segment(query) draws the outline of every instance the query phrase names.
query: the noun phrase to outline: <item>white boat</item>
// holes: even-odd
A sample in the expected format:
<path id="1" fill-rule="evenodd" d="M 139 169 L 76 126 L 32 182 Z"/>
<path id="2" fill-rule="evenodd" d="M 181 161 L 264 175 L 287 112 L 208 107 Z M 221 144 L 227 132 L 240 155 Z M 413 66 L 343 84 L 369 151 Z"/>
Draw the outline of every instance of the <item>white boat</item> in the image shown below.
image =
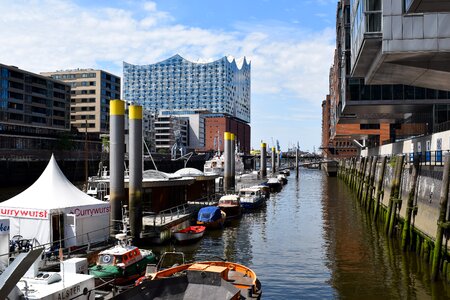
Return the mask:
<path id="1" fill-rule="evenodd" d="M 189 226 L 189 227 L 179 230 L 173 233 L 174 236 L 177 241 L 181 243 L 186 243 L 191 241 L 195 241 L 203 237 L 206 227 L 204 226 Z"/>
<path id="2" fill-rule="evenodd" d="M 218 206 L 221 210 L 225 212 L 227 220 L 231 219 L 238 218 L 240 217 L 242 213 L 242 209 L 239 195 L 232 194 L 228 194 L 223 196 L 219 199 Z"/>
<path id="3" fill-rule="evenodd" d="M 267 184 L 269 187 L 271 192 L 279 192 L 281 190 L 283 183 L 276 177 L 271 177 L 269 178 L 268 179 Z"/>
<path id="4" fill-rule="evenodd" d="M 262 205 L 263 204 L 266 197 L 265 198 L 265 194 L 262 193 L 262 188 L 261 188 L 257 186 L 252 186 L 254 187 L 242 188 L 240 189 L 239 194 L 241 202 L 241 206 L 242 206 L 244 210 L 250 210 L 255 209 Z"/>
<path id="5" fill-rule="evenodd" d="M 220 155 L 216 154 L 212 159 L 205 161 L 204 167 L 204 171 L 205 175 L 209 175 L 212 174 L 222 176 L 224 175 L 224 155 Z M 236 154 L 235 159 L 235 173 L 236 175 L 245 173 L 244 172 L 244 164 L 240 156 Z"/>
<path id="6" fill-rule="evenodd" d="M 9 267 L 14 269 L 9 271 L 4 275 L 9 276 L 8 280 L 20 280 L 16 283 L 16 287 L 9 293 L 7 299 L 39 299 L 43 300 L 64 299 L 70 299 L 91 300 L 95 299 L 95 280 L 93 276 L 87 274 L 88 263 L 86 258 L 74 258 L 61 262 L 61 272 L 44 272 L 38 270 L 39 261 L 42 254 L 42 249 L 35 249 L 26 254 L 19 254 L 23 256 L 17 258 L 18 264 L 14 262 Z M 34 258 L 38 255 L 37 259 L 23 277 L 17 278 L 14 273 L 29 262 L 28 257 L 31 253 L 30 259 Z"/>

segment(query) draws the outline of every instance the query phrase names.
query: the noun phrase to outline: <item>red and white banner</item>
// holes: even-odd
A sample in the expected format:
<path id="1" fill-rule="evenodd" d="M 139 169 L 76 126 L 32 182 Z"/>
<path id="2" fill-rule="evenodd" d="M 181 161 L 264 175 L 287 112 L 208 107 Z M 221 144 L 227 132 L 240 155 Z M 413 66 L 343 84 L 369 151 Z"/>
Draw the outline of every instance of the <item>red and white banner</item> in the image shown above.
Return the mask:
<path id="1" fill-rule="evenodd" d="M 23 218 L 45 219 L 48 219 L 48 211 L 46 210 L 40 210 L 28 209 L 22 208 L 24 209 L 16 208 L 0 208 L 0 216 L 14 217 Z"/>

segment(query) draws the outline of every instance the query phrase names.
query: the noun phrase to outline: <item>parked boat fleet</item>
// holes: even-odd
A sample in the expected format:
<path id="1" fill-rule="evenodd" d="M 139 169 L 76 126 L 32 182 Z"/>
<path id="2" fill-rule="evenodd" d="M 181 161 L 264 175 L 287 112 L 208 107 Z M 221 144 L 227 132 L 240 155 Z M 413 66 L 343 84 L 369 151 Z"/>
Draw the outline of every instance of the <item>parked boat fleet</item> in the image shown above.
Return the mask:
<path id="1" fill-rule="evenodd" d="M 138 278 L 139 285 L 119 294 L 109 294 L 106 298 L 128 299 L 142 299 L 143 292 L 149 300 L 151 296 L 159 293 L 159 299 L 170 299 L 174 292 L 178 295 L 188 293 L 198 298 L 208 299 L 210 295 L 223 295 L 223 299 L 258 299 L 262 296 L 261 285 L 256 275 L 251 269 L 233 262 L 211 261 L 188 263 L 154 272 L 149 275 L 148 266 L 156 265 L 157 259 L 152 251 L 141 249 L 132 245 L 125 229 L 123 233 L 116 235 L 117 244 L 98 252 L 95 263 L 89 266 L 86 258 L 75 258 L 62 262 L 59 272 L 43 272 L 38 270 L 39 260 L 45 256 L 44 247 L 34 260 L 28 257 L 35 249 L 30 251 L 25 258 L 17 259 L 9 266 L 16 270 L 20 269 L 13 263 L 33 265 L 27 274 L 15 274 L 14 279 L 18 282 L 11 290 L 5 289 L 5 284 L 9 279 L 12 271 L 7 270 L 0 275 L 0 297 L 35 299 L 101 299 L 105 293 L 95 293 L 101 286 L 111 290 L 111 286 L 134 284 Z M 270 193 L 279 192 L 287 180 L 289 172 L 285 171 L 258 184 L 242 187 L 234 194 L 223 195 L 216 205 L 200 208 L 193 224 L 173 231 L 172 235 L 176 242 L 183 243 L 198 241 L 209 230 L 221 230 L 231 220 L 240 218 L 243 213 L 250 213 L 262 207 L 270 197 Z M 63 252 L 61 247 L 54 256 L 62 258 Z M 220 284 L 211 285 L 212 281 Z"/>

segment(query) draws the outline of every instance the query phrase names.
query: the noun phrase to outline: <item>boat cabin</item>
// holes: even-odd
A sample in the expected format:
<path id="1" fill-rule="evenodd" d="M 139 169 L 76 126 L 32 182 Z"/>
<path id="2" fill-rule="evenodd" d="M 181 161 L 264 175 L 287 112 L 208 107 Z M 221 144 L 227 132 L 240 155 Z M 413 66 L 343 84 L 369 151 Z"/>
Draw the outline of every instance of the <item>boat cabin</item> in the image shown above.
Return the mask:
<path id="1" fill-rule="evenodd" d="M 102 251 L 99 255 L 97 261 L 97 265 L 107 265 L 126 266 L 134 263 L 140 260 L 142 257 L 141 253 L 138 247 L 132 246 L 127 246 L 125 252 L 123 248 L 115 248 L 108 250 Z"/>

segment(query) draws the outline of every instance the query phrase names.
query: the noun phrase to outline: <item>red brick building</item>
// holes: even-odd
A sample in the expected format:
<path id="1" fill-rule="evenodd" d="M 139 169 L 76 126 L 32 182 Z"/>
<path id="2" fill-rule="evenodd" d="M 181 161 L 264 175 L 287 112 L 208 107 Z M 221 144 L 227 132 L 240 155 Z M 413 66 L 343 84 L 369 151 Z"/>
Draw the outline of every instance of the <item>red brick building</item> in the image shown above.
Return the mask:
<path id="1" fill-rule="evenodd" d="M 250 125 L 244 122 L 226 115 L 212 115 L 205 117 L 205 151 L 217 150 L 217 136 L 220 140 L 219 145 L 220 150 L 223 151 L 223 142 L 224 132 L 230 132 L 236 135 L 237 137 L 236 141 L 239 145 L 239 149 L 241 152 L 248 153 L 250 152 L 251 129 Z"/>

